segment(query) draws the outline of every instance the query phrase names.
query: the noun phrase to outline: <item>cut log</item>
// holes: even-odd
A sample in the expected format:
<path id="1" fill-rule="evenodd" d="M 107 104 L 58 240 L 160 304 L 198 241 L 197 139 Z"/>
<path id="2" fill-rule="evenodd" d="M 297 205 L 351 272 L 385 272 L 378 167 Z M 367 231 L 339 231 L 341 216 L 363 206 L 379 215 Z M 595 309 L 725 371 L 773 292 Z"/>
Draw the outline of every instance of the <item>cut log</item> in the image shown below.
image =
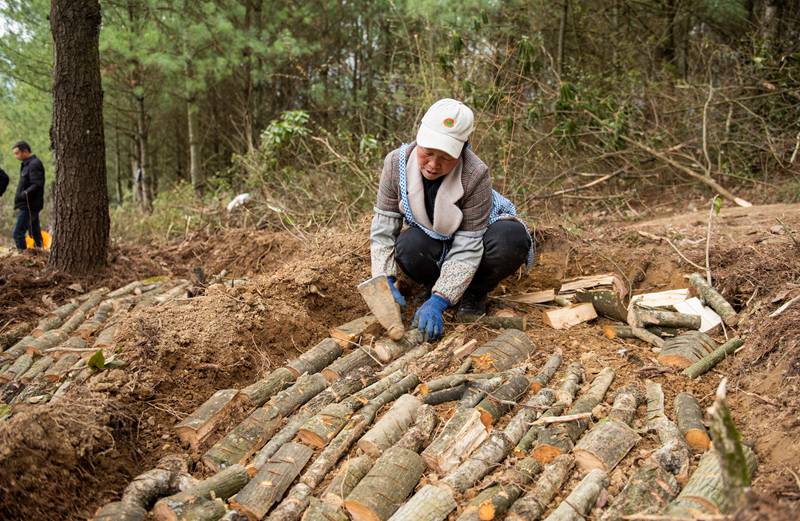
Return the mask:
<path id="1" fill-rule="evenodd" d="M 493 371 L 504 371 L 527 359 L 534 348 L 532 341 L 524 332 L 514 329 L 509 329 L 494 339 L 482 345 L 470 355 L 475 369 L 480 372 Z"/>
<path id="2" fill-rule="evenodd" d="M 688 288 L 676 289 L 650 293 L 635 295 L 631 297 L 630 305 L 639 304 L 637 305 L 653 308 L 671 308 L 677 303 L 685 301 L 690 297 Z"/>
<path id="3" fill-rule="evenodd" d="M 234 399 L 239 392 L 235 389 L 224 389 L 216 392 L 196 410 L 186 418 L 175 426 L 176 433 L 181 440 L 189 444 L 193 450 L 197 450 L 201 444 L 214 430 L 219 422 L 224 416 L 229 407 L 234 403 Z"/>
<path id="4" fill-rule="evenodd" d="M 597 313 L 591 303 L 580 303 L 566 307 L 548 310 L 543 313 L 543 322 L 547 325 L 555 329 L 567 329 L 574 326 L 597 318 Z"/>
<path id="5" fill-rule="evenodd" d="M 254 411 L 230 432 L 211 447 L 202 457 L 203 463 L 210 469 L 215 472 L 232 466 L 244 464 L 277 430 L 281 422 L 281 418 L 272 415 L 268 409 L 259 408 Z"/>
<path id="6" fill-rule="evenodd" d="M 541 389 L 546 386 L 560 366 L 562 361 L 562 353 L 561 349 L 556 349 L 556 351 L 549 357 L 547 361 L 542 367 L 535 377 L 531 378 L 531 388 L 532 392 L 537 393 Z"/>
<path id="7" fill-rule="evenodd" d="M 520 375 L 514 375 L 490 395 L 483 399 L 476 408 L 480 414 L 480 417 L 488 432 L 497 420 L 511 410 L 512 405 L 528 392 L 530 385 L 526 376 Z"/>
<path id="8" fill-rule="evenodd" d="M 519 441 L 514 449 L 514 454 L 519 458 L 526 456 L 530 450 L 537 442 L 539 434 L 547 428 L 545 425 L 532 425 Z M 541 415 L 540 418 L 544 418 L 558 416 L 564 412 L 566 405 L 562 402 L 556 402 Z"/>
<path id="9" fill-rule="evenodd" d="M 532 452 L 533 456 L 543 465 L 547 463 L 560 454 L 568 452 L 572 449 L 575 443 L 588 426 L 588 419 L 584 418 L 562 423 L 554 424 L 540 432 L 537 443 Z M 594 379 L 588 391 L 574 402 L 566 414 L 573 415 L 591 412 L 602 400 L 615 376 L 613 369 L 606 367 Z"/>
<path id="10" fill-rule="evenodd" d="M 330 336 L 339 342 L 340 346 L 344 348 L 349 348 L 359 340 L 363 336 L 368 334 L 375 335 L 381 331 L 381 325 L 375 316 L 370 314 L 353 320 L 330 331 Z"/>
<path id="11" fill-rule="evenodd" d="M 496 377 L 497 373 L 471 373 L 469 374 L 456 373 L 447 375 L 422 383 L 419 388 L 420 394 L 424 396 L 430 393 L 460 385 L 470 381 L 486 379 Z"/>
<path id="12" fill-rule="evenodd" d="M 634 337 L 639 339 L 654 346 L 660 350 L 664 347 L 665 341 L 660 337 L 654 334 L 648 330 L 642 327 L 638 327 L 632 326 L 631 331 Z"/>
<path id="13" fill-rule="evenodd" d="M 492 485 L 483 490 L 467 504 L 457 521 L 485 521 L 502 518 L 512 505 L 524 492 L 537 475 L 542 471 L 542 467 L 534 458 L 528 457 L 520 460 L 514 465 L 501 472 Z"/>
<path id="14" fill-rule="evenodd" d="M 22 375 L 30 369 L 33 364 L 33 356 L 26 353 L 17 358 L 11 366 L 4 372 L 0 375 L 0 383 L 6 383 L 20 379 Z"/>
<path id="15" fill-rule="evenodd" d="M 679 483 L 683 483 L 687 480 L 690 461 L 689 447 L 676 424 L 666 417 L 664 410 L 664 395 L 660 384 L 646 380 L 647 412 L 646 425 L 649 430 L 656 432 L 662 444 L 662 448 L 658 450 L 658 454 L 651 456 L 655 463 L 663 467 L 666 471 L 675 476 Z M 654 471 L 647 474 L 659 474 Z"/>
<path id="16" fill-rule="evenodd" d="M 473 339 L 469 341 L 452 350 L 453 356 L 454 359 L 458 360 L 468 356 L 473 353 L 476 348 L 478 344 L 477 339 Z M 468 359 L 470 363 L 471 363 L 471 359 Z"/>
<path id="17" fill-rule="evenodd" d="M 299 357 L 288 362 L 286 368 L 292 372 L 295 379 L 305 373 L 312 374 L 320 372 L 327 366 L 340 357 L 343 351 L 342 346 L 335 340 L 331 338 L 326 338 L 311 349 L 300 355 Z"/>
<path id="18" fill-rule="evenodd" d="M 0 334 L 0 353 L 11 346 L 12 346 L 28 335 L 30 331 L 31 324 L 22 322 L 24 323 L 18 323 L 12 326 Z"/>
<path id="19" fill-rule="evenodd" d="M 651 458 L 647 458 L 635 471 L 622 490 L 612 501 L 610 508 L 605 511 L 602 517 L 602 521 L 622 521 L 632 515 L 650 515 L 659 513 L 680 491 L 680 487 L 674 476 Z"/>
<path id="20" fill-rule="evenodd" d="M 333 506 L 316 498 L 310 498 L 309 504 L 301 519 L 303 521 L 349 521 L 349 518 L 342 508 Z"/>
<path id="21" fill-rule="evenodd" d="M 390 447 L 376 461 L 373 467 L 356 486 L 344 502 L 344 506 L 350 514 L 351 518 L 357 521 L 385 521 L 397 510 L 417 484 L 425 469 L 425 465 L 420 455 L 413 451 L 404 448 Z"/>
<path id="22" fill-rule="evenodd" d="M 118 324 L 111 324 L 104 328 L 97 336 L 93 345 L 97 349 L 107 349 L 113 347 L 115 344 L 115 338 L 118 327 Z"/>
<path id="23" fill-rule="evenodd" d="M 599 495 L 608 485 L 608 476 L 603 470 L 595 469 L 588 473 L 566 498 L 558 506 L 546 519 L 546 521 L 584 521 L 594 506 Z"/>
<path id="24" fill-rule="evenodd" d="M 212 497 L 226 500 L 235 494 L 247 484 L 249 477 L 244 467 L 240 465 L 234 465 L 204 480 L 200 481 L 181 492 L 158 500 L 152 512 L 156 521 L 176 521 L 184 518 L 185 512 L 190 509 L 201 499 L 208 499 Z"/>
<path id="25" fill-rule="evenodd" d="M 458 408 L 471 408 L 476 406 L 487 394 L 495 391 L 503 383 L 504 378 L 501 374 L 493 378 L 467 381 L 467 387 L 457 405 Z"/>
<path id="26" fill-rule="evenodd" d="M 326 406 L 318 413 L 304 423 L 299 429 L 297 433 L 299 439 L 304 443 L 312 447 L 323 448 L 337 435 L 347 422 L 355 411 L 364 404 L 355 400 L 347 400 L 343 402 L 331 404 Z"/>
<path id="27" fill-rule="evenodd" d="M 36 338 L 40 337 L 46 332 L 57 328 L 65 321 L 67 317 L 75 311 L 78 307 L 78 303 L 67 303 L 50 312 L 45 318 L 41 319 L 35 328 L 30 333 L 30 335 Z"/>
<path id="28" fill-rule="evenodd" d="M 79 336 L 73 336 L 64 342 L 56 346 L 45 349 L 42 353 L 48 353 L 57 358 L 61 358 L 66 353 L 93 353 L 97 351 L 97 349 L 93 347 L 87 347 L 88 345 L 86 341 Z"/>
<path id="29" fill-rule="evenodd" d="M 117 501 L 106 505 L 99 509 L 91 519 L 93 521 L 143 521 L 148 513 L 145 509 L 138 505 Z"/>
<path id="30" fill-rule="evenodd" d="M 407 352 L 384 367 L 377 373 L 380 378 L 391 374 L 397 371 L 405 370 L 418 362 L 419 359 L 429 353 L 432 347 L 430 343 L 425 342 Z"/>
<path id="31" fill-rule="evenodd" d="M 383 416 L 359 441 L 357 445 L 364 453 L 374 458 L 378 458 L 381 454 L 399 440 L 412 423 L 421 405 L 420 401 L 415 397 L 409 394 L 404 394 L 397 399 L 392 406 Z"/>
<path id="32" fill-rule="evenodd" d="M 451 491 L 443 487 L 439 487 L 432 485 L 424 485 L 413 498 L 401 506 L 389 519 L 391 521 L 442 521 L 457 506 Z"/>
<path id="33" fill-rule="evenodd" d="M 467 409 L 457 409 L 455 413 L 444 426 L 439 436 L 422 452 L 422 456 L 429 468 L 443 476 L 456 467 L 478 447 L 488 436 L 487 429 L 481 420 L 479 411 L 473 408 Z"/>
<path id="34" fill-rule="evenodd" d="M 295 410 L 323 391 L 328 386 L 328 382 L 321 373 L 316 373 L 312 374 L 304 374 L 297 379 L 294 384 L 272 397 L 265 407 L 269 409 L 272 416 L 279 417 L 284 417 L 288 416 Z"/>
<path id="35" fill-rule="evenodd" d="M 335 507 L 340 508 L 344 506 L 344 500 L 373 466 L 373 459 L 365 455 L 354 458 L 343 463 L 339 471 L 331 481 L 321 498 L 326 503 Z"/>
<path id="36" fill-rule="evenodd" d="M 134 292 L 138 288 L 142 287 L 143 285 L 142 281 L 134 281 L 108 293 L 106 296 L 109 299 L 113 299 L 127 295 Z"/>
<path id="37" fill-rule="evenodd" d="M 737 337 L 731 339 L 708 355 L 685 369 L 681 374 L 690 378 L 695 379 L 708 371 L 728 356 L 733 354 L 738 348 L 742 346 L 744 342 Z"/>
<path id="38" fill-rule="evenodd" d="M 600 289 L 612 289 L 622 297 L 626 296 L 629 289 L 619 276 L 613 273 L 604 274 L 580 277 L 568 280 L 563 282 L 558 293 L 559 296 L 563 296 L 571 299 L 578 290 L 582 290 L 595 288 Z"/>
<path id="39" fill-rule="evenodd" d="M 438 405 L 444 403 L 461 399 L 467 387 L 467 383 L 462 383 L 462 384 L 437 391 L 429 393 L 423 395 L 423 403 L 430 405 Z"/>
<path id="40" fill-rule="evenodd" d="M 527 326 L 527 320 L 525 316 L 510 316 L 488 315 L 475 316 L 467 315 L 459 315 L 459 320 L 464 323 L 477 323 L 492 329 L 506 329 L 524 331 Z"/>
<path id="41" fill-rule="evenodd" d="M 547 388 L 543 388 L 529 399 L 519 410 L 512 419 L 506 426 L 504 431 L 513 445 L 518 444 L 528 430 L 532 422 L 541 416 L 555 401 L 555 392 Z"/>
<path id="42" fill-rule="evenodd" d="M 573 449 L 574 458 L 584 474 L 594 469 L 600 469 L 607 473 L 611 472 L 636 444 L 640 441 L 640 437 L 630 426 L 639 405 L 644 402 L 644 394 L 635 384 L 621 388 L 617 393 L 612 409 L 607 417 L 580 439 Z"/>
<path id="43" fill-rule="evenodd" d="M 370 399 L 368 403 L 356 413 L 356 416 L 360 416 L 366 419 L 368 424 L 372 423 L 378 411 L 387 404 L 397 399 L 404 394 L 409 393 L 419 384 L 419 378 L 414 374 L 410 374 L 403 377 L 403 379 L 389 387 L 380 394 L 374 398 Z"/>
<path id="44" fill-rule="evenodd" d="M 633 305 L 628 311 L 627 320 L 630 325 L 636 327 L 644 327 L 650 325 L 680 329 L 698 330 L 701 325 L 701 318 L 697 315 L 680 313 L 641 306 L 642 305 Z"/>
<path id="45" fill-rule="evenodd" d="M 408 352 L 423 342 L 423 338 L 422 334 L 418 329 L 414 328 L 406 332 L 401 340 L 395 340 L 383 338 L 376 341 L 374 348 L 375 354 L 380 361 L 385 363 L 395 359 Z"/>
<path id="46" fill-rule="evenodd" d="M 25 347 L 25 353 L 38 356 L 48 349 L 63 343 L 69 339 L 69 334 L 64 332 L 60 329 L 56 329 L 47 332 L 38 338 L 28 343 Z"/>
<path id="47" fill-rule="evenodd" d="M 555 290 L 553 289 L 545 290 L 507 296 L 503 296 L 502 299 L 507 301 L 524 304 L 541 304 L 551 302 L 555 299 Z"/>
<path id="48" fill-rule="evenodd" d="M 603 326 L 604 336 L 609 339 L 622 338 L 638 338 L 634 332 L 632 326 L 620 325 L 607 325 Z M 672 337 L 677 336 L 678 330 L 674 328 L 669 328 L 657 326 L 650 326 L 645 329 L 650 333 L 659 337 Z"/>
<path id="49" fill-rule="evenodd" d="M 659 363 L 684 369 L 705 357 L 715 350 L 719 347 L 715 341 L 703 333 L 697 332 L 690 332 L 666 341 L 658 357 Z"/>
<path id="50" fill-rule="evenodd" d="M 113 304 L 109 302 L 103 302 L 98 307 L 94 315 L 91 319 L 85 321 L 76 329 L 76 334 L 82 338 L 87 340 L 97 331 L 101 328 L 103 324 L 107 321 L 110 314 L 113 310 Z"/>
<path id="51" fill-rule="evenodd" d="M 692 394 L 683 392 L 677 395 L 675 399 L 675 416 L 677 420 L 678 427 L 683 435 L 689 447 L 695 451 L 703 452 L 709 449 L 711 445 L 711 440 L 703 423 L 703 412 L 697 400 Z"/>
<path id="52" fill-rule="evenodd" d="M 180 521 L 217 521 L 223 517 L 227 511 L 225 502 L 218 498 L 211 499 L 199 498 L 186 508 Z"/>
<path id="53" fill-rule="evenodd" d="M 45 372 L 55 360 L 50 356 L 43 356 L 35 361 L 27 371 L 21 375 L 20 380 L 22 384 L 28 384 Z"/>
<path id="54" fill-rule="evenodd" d="M 250 521 L 257 521 L 264 517 L 271 507 L 279 501 L 311 457 L 313 450 L 305 445 L 289 442 L 282 447 L 259 471 L 247 485 L 230 500 L 231 507 L 245 514 Z"/>
<path id="55" fill-rule="evenodd" d="M 252 406 L 257 407 L 263 405 L 271 397 L 287 387 L 295 380 L 294 373 L 289 369 L 285 367 L 281 367 L 272 371 L 267 377 L 252 384 L 240 390 L 237 399 L 245 400 Z"/>
<path id="56" fill-rule="evenodd" d="M 489 436 L 468 458 L 441 481 L 458 493 L 462 493 L 474 485 L 483 477 L 488 474 L 493 467 L 507 456 L 514 444 L 503 431 L 494 431 Z"/>
<path id="57" fill-rule="evenodd" d="M 584 378 L 584 368 L 580 362 L 572 362 L 567 368 L 563 381 L 556 394 L 556 401 L 563 403 L 567 407 L 571 406 L 579 390 Z"/>
<path id="58" fill-rule="evenodd" d="M 701 297 L 722 319 L 727 326 L 734 326 L 738 321 L 738 316 L 733 308 L 721 294 L 708 284 L 703 276 L 697 273 L 694 273 L 689 276 L 689 281 Z"/>
<path id="59" fill-rule="evenodd" d="M 352 371 L 362 367 L 377 367 L 380 365 L 374 354 L 369 352 L 364 348 L 358 347 L 348 354 L 339 358 L 322 370 L 321 374 L 324 375 L 327 380 L 332 383 Z"/>
<path id="60" fill-rule="evenodd" d="M 575 301 L 578 303 L 591 303 L 595 311 L 600 315 L 616 320 L 625 321 L 627 316 L 627 308 L 624 302 L 624 297 L 614 289 L 596 289 L 594 290 L 578 290 L 575 295 Z"/>
<path id="61" fill-rule="evenodd" d="M 403 435 L 394 446 L 408 449 L 417 452 L 428 446 L 438 422 L 438 417 L 433 407 L 426 405 L 422 405 L 417 413 L 414 425 L 409 429 Z"/>
<path id="62" fill-rule="evenodd" d="M 575 462 L 571 455 L 564 454 L 557 457 L 545 467 L 533 488 L 513 503 L 506 517 L 507 521 L 535 521 L 541 519 L 548 505 L 563 487 L 571 473 Z"/>
<path id="63" fill-rule="evenodd" d="M 303 482 L 297 484 L 292 488 L 284 499 L 272 512 L 266 519 L 268 521 L 295 521 L 300 518 L 303 513 L 310 503 L 313 490 Z"/>

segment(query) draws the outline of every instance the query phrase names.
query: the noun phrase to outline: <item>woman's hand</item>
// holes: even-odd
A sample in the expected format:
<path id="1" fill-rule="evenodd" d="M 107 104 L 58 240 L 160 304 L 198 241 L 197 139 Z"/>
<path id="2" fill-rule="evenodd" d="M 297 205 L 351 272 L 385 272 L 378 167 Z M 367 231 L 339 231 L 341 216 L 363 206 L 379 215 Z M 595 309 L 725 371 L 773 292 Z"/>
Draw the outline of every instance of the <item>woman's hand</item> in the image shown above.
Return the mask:
<path id="1" fill-rule="evenodd" d="M 416 312 L 412 323 L 412 327 L 417 327 L 423 334 L 426 340 L 434 340 L 441 337 L 444 330 L 443 313 L 451 303 L 446 298 L 438 294 L 434 293 Z"/>
<path id="2" fill-rule="evenodd" d="M 402 310 L 405 310 L 406 306 L 406 302 L 404 297 L 399 291 L 396 286 L 396 280 L 394 276 L 387 276 L 387 279 L 394 298 Z"/>

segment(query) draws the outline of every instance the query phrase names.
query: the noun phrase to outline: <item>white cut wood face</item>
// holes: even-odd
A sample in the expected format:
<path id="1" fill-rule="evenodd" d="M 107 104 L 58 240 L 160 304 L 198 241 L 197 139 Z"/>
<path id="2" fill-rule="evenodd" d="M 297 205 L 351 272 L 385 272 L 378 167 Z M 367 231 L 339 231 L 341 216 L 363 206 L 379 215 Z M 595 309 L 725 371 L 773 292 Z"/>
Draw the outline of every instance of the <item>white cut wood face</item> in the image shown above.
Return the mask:
<path id="1" fill-rule="evenodd" d="M 558 294 L 563 296 L 567 296 L 581 289 L 589 289 L 603 287 L 608 287 L 612 288 L 623 298 L 628 292 L 627 286 L 620 277 L 613 273 L 581 277 L 569 280 L 563 282 Z"/>
<path id="2" fill-rule="evenodd" d="M 689 288 L 684 289 L 677 289 L 651 293 L 641 294 L 633 296 L 629 304 L 629 308 L 634 304 L 638 304 L 642 306 L 658 308 L 674 308 L 675 304 L 685 301 L 689 298 Z"/>
<path id="3" fill-rule="evenodd" d="M 719 327 L 722 322 L 721 317 L 709 307 L 703 305 L 697 296 L 692 298 L 675 304 L 676 310 L 681 313 L 693 315 L 699 315 L 701 318 L 701 324 L 700 331 L 705 333 Z"/>

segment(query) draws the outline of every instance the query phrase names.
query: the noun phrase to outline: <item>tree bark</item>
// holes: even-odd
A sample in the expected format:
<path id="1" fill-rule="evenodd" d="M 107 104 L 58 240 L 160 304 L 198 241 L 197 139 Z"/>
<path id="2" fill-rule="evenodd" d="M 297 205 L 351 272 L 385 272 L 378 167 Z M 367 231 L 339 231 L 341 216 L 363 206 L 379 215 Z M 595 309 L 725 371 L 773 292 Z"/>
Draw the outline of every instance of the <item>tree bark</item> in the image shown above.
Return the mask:
<path id="1" fill-rule="evenodd" d="M 523 494 L 526 488 L 542 470 L 541 466 L 532 456 L 520 460 L 513 466 L 506 469 L 494 480 L 494 484 L 485 489 L 468 503 L 461 515 L 457 519 L 457 521 L 487 521 L 502 517 L 516 500 Z"/>
<path id="2" fill-rule="evenodd" d="M 457 506 L 450 490 L 432 485 L 424 485 L 413 498 L 401 506 L 389 519 L 391 521 L 441 521 Z"/>
<path id="3" fill-rule="evenodd" d="M 54 238 L 49 261 L 50 267 L 75 274 L 95 273 L 107 264 L 110 223 L 108 203 L 103 117 L 103 97 L 100 74 L 99 35 L 101 20 L 99 1 L 72 2 L 67 0 L 54 0 L 51 4 L 50 21 L 54 44 L 54 64 L 52 149 L 56 169 L 54 191 Z"/>
<path id="4" fill-rule="evenodd" d="M 565 454 L 557 457 L 545 467 L 533 488 L 523 496 L 513 503 L 506 518 L 510 521 L 535 521 L 541 518 L 550 502 L 563 487 L 571 473 L 574 465 L 573 457 Z"/>
<path id="5" fill-rule="evenodd" d="M 291 384 L 295 379 L 294 373 L 289 368 L 281 367 L 271 372 L 266 378 L 262 379 L 239 391 L 239 398 L 245 400 L 252 406 L 261 406 L 271 397 Z"/>
<path id="6" fill-rule="evenodd" d="M 697 378 L 711 369 L 728 356 L 733 354 L 738 348 L 742 346 L 744 342 L 737 337 L 730 340 L 700 360 L 685 369 L 681 374 L 693 379 Z"/>
<path id="7" fill-rule="evenodd" d="M 535 347 L 524 331 L 509 329 L 494 339 L 481 346 L 470 355 L 473 361 L 473 368 L 479 371 L 504 371 L 525 360 Z"/>
<path id="8" fill-rule="evenodd" d="M 374 460 L 368 456 L 363 455 L 346 461 L 342 466 L 339 471 L 333 478 L 322 496 L 322 500 L 326 503 L 339 508 L 344 505 L 344 501 L 356 486 L 370 470 L 374 464 Z"/>
<path id="9" fill-rule="evenodd" d="M 417 398 L 409 394 L 401 396 L 381 418 L 359 441 L 357 445 L 364 453 L 374 458 L 379 456 L 401 438 L 405 432 L 412 424 L 421 404 Z"/>
<path id="10" fill-rule="evenodd" d="M 584 370 L 581 362 L 573 362 L 568 367 L 562 383 L 556 394 L 556 401 L 563 403 L 567 407 L 571 406 L 573 401 L 579 390 L 584 378 Z"/>
<path id="11" fill-rule="evenodd" d="M 479 411 L 481 420 L 489 431 L 492 425 L 510 410 L 513 402 L 514 403 L 527 393 L 530 385 L 526 376 L 521 375 L 517 375 L 512 377 L 489 396 L 485 397 L 476 408 Z"/>
<path id="12" fill-rule="evenodd" d="M 527 455 L 531 448 L 537 443 L 539 434 L 547 428 L 545 425 L 532 425 L 520 440 L 514 449 L 514 454 L 518 457 L 523 457 Z M 561 415 L 566 407 L 564 403 L 560 402 L 556 402 L 539 417 L 542 418 L 551 417 Z"/>
<path id="13" fill-rule="evenodd" d="M 189 509 L 199 500 L 214 497 L 226 500 L 244 487 L 249 482 L 249 477 L 244 467 L 240 465 L 234 465 L 206 479 L 195 484 L 184 491 L 159 500 L 156 504 L 152 512 L 157 521 L 176 521 L 182 518 L 185 511 Z"/>
<path id="14" fill-rule="evenodd" d="M 556 509 L 546 518 L 546 521 L 583 521 L 591 511 L 600 493 L 608 484 L 608 476 L 603 470 L 595 469 L 588 473 L 572 491 L 566 499 L 560 503 Z"/>
<path id="15" fill-rule="evenodd" d="M 193 450 L 197 450 L 202 442 L 212 433 L 218 423 L 224 416 L 225 412 L 233 403 L 238 391 L 234 389 L 224 389 L 216 392 L 196 410 L 186 418 L 174 427 L 179 438 L 190 445 Z"/>
<path id="16" fill-rule="evenodd" d="M 562 362 L 562 353 L 561 349 L 557 349 L 548 359 L 546 363 L 542 367 L 535 377 L 531 378 L 531 391 L 534 393 L 538 393 L 542 388 L 546 386 L 560 366 Z"/>
<path id="17" fill-rule="evenodd" d="M 295 379 L 304 373 L 314 374 L 321 371 L 330 364 L 340 357 L 343 351 L 342 348 L 337 341 L 331 338 L 326 338 L 315 346 L 298 357 L 288 362 L 286 368 L 293 372 Z"/>
<path id="18" fill-rule="evenodd" d="M 727 301 L 718 291 L 708 284 L 704 277 L 698 273 L 694 273 L 689 276 L 690 282 L 705 303 L 706 303 L 722 318 L 724 323 L 728 326 L 734 326 L 738 321 L 738 315 L 731 305 Z"/>
<path id="19" fill-rule="evenodd" d="M 457 466 L 477 448 L 488 436 L 487 429 L 481 421 L 479 412 L 473 408 L 457 409 L 455 413 L 444 426 L 440 435 L 421 453 L 428 467 L 440 475 L 444 475 Z"/>
<path id="20" fill-rule="evenodd" d="M 675 416 L 677 420 L 678 427 L 686 440 L 690 448 L 696 451 L 703 452 L 709 449 L 711 445 L 711 440 L 702 421 L 703 417 L 703 412 L 696 398 L 691 394 L 683 392 L 677 395 L 675 399 Z"/>

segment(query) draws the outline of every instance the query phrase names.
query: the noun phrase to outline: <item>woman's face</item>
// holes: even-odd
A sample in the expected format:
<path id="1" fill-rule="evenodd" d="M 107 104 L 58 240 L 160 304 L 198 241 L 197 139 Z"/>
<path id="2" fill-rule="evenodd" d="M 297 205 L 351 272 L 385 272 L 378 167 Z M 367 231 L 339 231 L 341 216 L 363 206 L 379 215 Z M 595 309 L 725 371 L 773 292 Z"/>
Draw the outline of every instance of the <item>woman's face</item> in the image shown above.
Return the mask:
<path id="1" fill-rule="evenodd" d="M 458 158 L 454 158 L 440 150 L 418 146 L 416 148 L 417 157 L 421 172 L 424 177 L 429 180 L 434 180 L 444 176 L 451 172 L 456 166 L 458 162 Z"/>

